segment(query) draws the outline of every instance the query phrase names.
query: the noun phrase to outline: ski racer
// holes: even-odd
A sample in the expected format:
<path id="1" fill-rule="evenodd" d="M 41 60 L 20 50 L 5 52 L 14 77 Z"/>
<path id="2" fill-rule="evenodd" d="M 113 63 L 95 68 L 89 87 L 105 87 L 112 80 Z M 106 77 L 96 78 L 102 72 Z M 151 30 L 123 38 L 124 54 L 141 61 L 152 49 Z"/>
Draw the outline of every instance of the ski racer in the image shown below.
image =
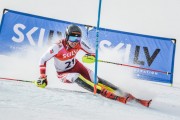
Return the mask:
<path id="1" fill-rule="evenodd" d="M 76 83 L 80 86 L 92 92 L 94 91 L 94 72 L 86 67 L 75 58 L 75 57 L 79 50 L 83 50 L 86 54 L 83 57 L 83 61 L 86 62 L 93 62 L 95 58 L 95 54 L 94 53 L 89 46 L 87 46 L 82 40 L 81 42 L 82 32 L 78 25 L 70 24 L 66 29 L 65 34 L 65 38 L 61 40 L 60 40 L 55 44 L 41 57 L 40 62 L 40 76 L 38 80 L 37 80 L 35 84 L 39 87 L 44 88 L 47 86 L 48 82 L 46 72 L 46 64 L 49 59 L 54 58 L 54 65 L 56 69 L 57 73 L 57 76 L 62 82 L 67 83 Z M 97 82 L 98 80 L 97 89 L 97 93 L 100 94 L 105 97 L 125 103 L 129 100 L 135 99 L 134 98 L 131 94 L 124 92 L 114 85 L 107 81 L 97 76 Z M 147 102 L 145 106 L 149 106 L 149 102 L 148 104 Z"/>

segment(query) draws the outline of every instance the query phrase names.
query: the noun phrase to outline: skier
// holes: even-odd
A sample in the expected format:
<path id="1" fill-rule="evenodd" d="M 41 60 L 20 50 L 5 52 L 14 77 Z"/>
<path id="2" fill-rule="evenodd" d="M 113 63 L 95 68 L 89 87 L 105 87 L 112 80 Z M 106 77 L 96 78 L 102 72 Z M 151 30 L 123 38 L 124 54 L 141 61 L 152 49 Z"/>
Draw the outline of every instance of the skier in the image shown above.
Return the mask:
<path id="1" fill-rule="evenodd" d="M 65 33 L 65 38 L 61 40 L 60 40 L 55 44 L 41 57 L 40 62 L 40 75 L 39 79 L 35 83 L 38 87 L 45 88 L 48 84 L 46 72 L 46 62 L 52 58 L 54 58 L 54 64 L 57 72 L 57 76 L 62 82 L 67 83 L 76 83 L 80 86 L 92 92 L 93 92 L 94 88 L 94 75 L 93 71 L 84 66 L 83 64 L 78 61 L 75 57 L 79 50 L 83 50 L 86 54 L 83 57 L 83 61 L 86 62 L 93 62 L 95 59 L 95 55 L 93 51 L 93 50 L 82 41 L 81 42 L 82 33 L 81 29 L 76 25 L 72 24 L 67 27 Z M 134 98 L 131 94 L 124 92 L 114 85 L 107 81 L 99 77 L 97 77 L 98 84 L 97 87 L 97 93 L 100 94 L 105 97 L 125 103 L 130 100 L 134 99 Z M 149 103 L 146 105 L 144 106 L 149 106 Z"/>

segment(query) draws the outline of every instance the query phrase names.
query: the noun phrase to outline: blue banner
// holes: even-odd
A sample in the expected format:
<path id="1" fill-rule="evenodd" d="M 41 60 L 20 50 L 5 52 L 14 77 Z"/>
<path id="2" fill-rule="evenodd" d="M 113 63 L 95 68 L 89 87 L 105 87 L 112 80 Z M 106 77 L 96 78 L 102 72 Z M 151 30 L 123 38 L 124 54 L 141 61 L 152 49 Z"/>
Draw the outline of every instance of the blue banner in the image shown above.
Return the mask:
<path id="1" fill-rule="evenodd" d="M 117 55 L 115 56 L 119 58 L 118 60 L 120 61 L 115 61 L 115 63 L 122 63 L 119 65 L 133 68 L 134 78 L 142 79 L 160 82 L 168 83 L 172 83 L 174 58 L 175 46 L 175 40 L 170 38 L 166 38 L 137 34 L 125 32 L 106 29 L 101 28 L 99 32 L 99 45 L 99 49 L 102 53 L 103 51 L 108 52 L 108 48 L 110 54 Z M 95 45 L 96 38 L 95 35 L 95 29 L 90 31 L 89 32 L 89 39 L 91 39 L 92 46 L 93 45 Z M 113 59 L 110 61 L 113 61 L 114 57 Z"/>
<path id="2" fill-rule="evenodd" d="M 111 62 L 119 63 L 119 65 L 125 66 L 133 70 L 133 77 L 135 78 L 166 83 L 171 83 L 172 85 L 173 80 L 173 76 L 175 48 L 176 43 L 175 39 L 152 36 L 145 35 L 132 33 L 101 28 L 99 30 L 99 34 L 98 38 L 99 42 L 99 59 L 103 58 L 104 59 L 108 57 L 113 59 L 107 59 Z M 7 54 L 16 51 L 22 51 L 25 47 L 31 46 L 36 48 L 40 48 L 45 45 L 52 43 L 55 40 L 60 39 L 64 37 L 64 32 L 67 26 L 72 23 L 70 22 L 52 19 L 28 14 L 14 11 L 10 10 L 5 10 L 3 16 L 0 29 L 0 43 L 1 45 L 0 50 L 0 54 Z M 96 27 L 88 27 L 82 24 L 78 24 L 81 28 L 83 32 L 83 39 L 91 45 L 94 49 L 96 44 Z M 106 52 L 106 57 L 102 53 Z M 116 59 L 113 58 L 116 57 Z"/>
<path id="3" fill-rule="evenodd" d="M 69 22 L 52 19 L 50 19 L 38 16 L 35 16 L 14 11 L 9 10 L 5 10 L 3 17 L 3 19 L 0 31 L 0 40 L 1 38 L 0 44 L 4 46 L 2 46 L 0 47 L 0 51 L 1 55 L 3 53 L 7 54 L 9 52 L 22 50 L 26 47 L 30 46 L 35 47 L 41 47 L 44 45 L 49 44 L 53 42 L 53 40 L 61 39 L 64 35 L 64 32 L 67 26 L 67 25 L 72 24 Z"/>

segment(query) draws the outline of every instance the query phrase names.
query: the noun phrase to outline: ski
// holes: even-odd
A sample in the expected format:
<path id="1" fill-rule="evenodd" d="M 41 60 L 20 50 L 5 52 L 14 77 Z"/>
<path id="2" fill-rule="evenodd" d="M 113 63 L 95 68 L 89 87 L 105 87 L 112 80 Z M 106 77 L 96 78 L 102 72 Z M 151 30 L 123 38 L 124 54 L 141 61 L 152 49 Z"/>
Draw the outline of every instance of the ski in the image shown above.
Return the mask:
<path id="1" fill-rule="evenodd" d="M 128 97 L 123 97 L 117 96 L 116 100 L 122 103 L 126 104 L 128 99 Z"/>
<path id="2" fill-rule="evenodd" d="M 141 104 L 142 105 L 146 107 L 149 107 L 152 101 L 153 100 L 145 100 L 139 99 L 135 99 L 136 102 Z"/>
<path id="3" fill-rule="evenodd" d="M 153 100 L 145 100 L 137 98 L 136 99 L 133 95 L 129 94 L 128 97 L 127 103 L 128 102 L 135 101 L 140 104 L 146 107 L 149 107 L 152 101 Z"/>

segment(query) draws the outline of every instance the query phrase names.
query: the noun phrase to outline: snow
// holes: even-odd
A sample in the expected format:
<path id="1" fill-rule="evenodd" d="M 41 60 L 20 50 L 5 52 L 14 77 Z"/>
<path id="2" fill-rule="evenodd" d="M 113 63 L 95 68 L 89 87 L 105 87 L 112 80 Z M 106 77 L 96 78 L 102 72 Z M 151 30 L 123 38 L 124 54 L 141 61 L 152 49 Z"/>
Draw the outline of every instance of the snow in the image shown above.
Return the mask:
<path id="1" fill-rule="evenodd" d="M 166 87 L 157 85 L 153 85 L 159 95 L 152 103 L 152 105 L 149 109 L 136 104 L 130 103 L 126 105 L 115 101 L 109 100 L 100 96 L 96 96 L 92 94 L 84 93 L 80 93 L 67 91 L 63 91 L 59 89 L 51 88 L 42 89 L 36 87 L 32 84 L 16 82 L 8 81 L 0 81 L 0 118 L 8 120 L 16 119 L 21 120 L 25 119 L 28 120 L 38 120 L 40 119 L 47 120 L 51 119 L 56 120 L 82 120 L 86 119 L 87 120 L 100 120 L 102 119 L 107 120 L 112 119 L 116 120 L 121 119 L 131 120 L 132 119 L 161 120 L 179 120 L 180 116 L 179 114 L 180 106 L 179 102 L 180 98 L 180 89 L 178 88 Z"/>
<path id="2" fill-rule="evenodd" d="M 152 98 L 153 101 L 149 109 L 133 102 L 125 104 L 116 101 L 110 100 L 99 95 L 95 95 L 86 91 L 82 88 L 75 84 L 70 84 L 62 83 L 56 78 L 55 69 L 52 63 L 52 59 L 47 65 L 47 70 L 49 84 L 46 89 L 38 88 L 32 83 L 25 83 L 16 81 L 0 80 L 0 119 L 10 120 L 14 119 L 21 120 L 38 120 L 40 119 L 47 120 L 51 119 L 56 120 L 99 120 L 107 120 L 111 119 L 116 120 L 123 119 L 130 120 L 134 119 L 159 120 L 180 120 L 179 110 L 180 112 L 180 85 L 178 84 L 172 87 L 167 85 L 157 84 L 156 83 L 138 80 L 127 79 L 124 81 L 111 81 L 112 83 L 117 85 L 129 92 L 133 93 L 134 95 L 143 99 L 148 99 Z M 0 63 L 2 63 L 0 69 L 1 73 L 0 74 L 1 77 L 7 77 L 17 79 L 32 80 L 36 80 L 39 76 L 38 64 L 38 60 L 40 55 L 43 51 L 37 52 L 30 50 L 27 55 L 22 58 L 15 54 L 9 56 L 5 56 L 1 55 Z M 107 65 L 104 63 L 100 65 L 100 71 L 106 67 Z M 114 75 L 111 77 L 124 79 L 125 77 L 112 74 Z M 112 67 L 108 66 L 108 68 L 118 71 L 119 69 L 114 66 Z M 101 77 L 108 77 L 110 76 L 101 73 Z M 73 92 L 69 90 L 82 91 L 84 92 Z"/>

